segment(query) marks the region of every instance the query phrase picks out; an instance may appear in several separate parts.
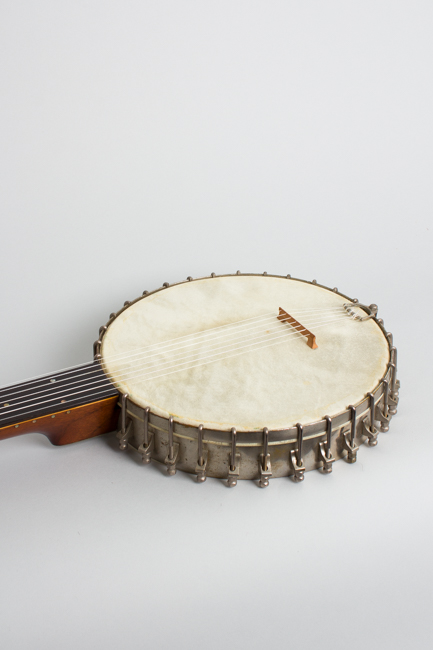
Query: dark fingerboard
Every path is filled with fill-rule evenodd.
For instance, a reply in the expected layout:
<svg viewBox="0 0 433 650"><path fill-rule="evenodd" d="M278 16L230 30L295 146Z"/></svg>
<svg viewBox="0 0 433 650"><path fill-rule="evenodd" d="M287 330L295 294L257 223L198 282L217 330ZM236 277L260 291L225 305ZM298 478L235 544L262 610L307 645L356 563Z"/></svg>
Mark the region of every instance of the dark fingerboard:
<svg viewBox="0 0 433 650"><path fill-rule="evenodd" d="M91 363L66 371L62 371L0 389L0 427L49 414L90 403L116 395L118 391L106 376L98 362Z"/></svg>

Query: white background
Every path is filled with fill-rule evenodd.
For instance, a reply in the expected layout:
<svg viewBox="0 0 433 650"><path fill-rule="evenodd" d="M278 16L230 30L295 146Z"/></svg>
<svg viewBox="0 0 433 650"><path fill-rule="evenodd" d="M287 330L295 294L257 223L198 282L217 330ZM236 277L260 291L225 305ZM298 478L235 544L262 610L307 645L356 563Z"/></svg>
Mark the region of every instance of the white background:
<svg viewBox="0 0 433 650"><path fill-rule="evenodd" d="M281 273L323 282L368 303L375 302L399 349L399 373L402 384L399 412L376 448L362 447L356 465L338 462L329 477L312 471L300 485L278 478L265 491L246 481L229 491L216 479L197 486L188 474L167 478L158 466L143 467L118 451L113 436L56 449L39 433L3 441L0 450L0 646L10 649L241 648L426 649L432 646L432 379L431 333L433 118L433 13L431 1L157 1L3 1L0 8L1 184L1 384L8 383L89 360L98 329L124 301L168 282L209 274L242 271Z"/></svg>

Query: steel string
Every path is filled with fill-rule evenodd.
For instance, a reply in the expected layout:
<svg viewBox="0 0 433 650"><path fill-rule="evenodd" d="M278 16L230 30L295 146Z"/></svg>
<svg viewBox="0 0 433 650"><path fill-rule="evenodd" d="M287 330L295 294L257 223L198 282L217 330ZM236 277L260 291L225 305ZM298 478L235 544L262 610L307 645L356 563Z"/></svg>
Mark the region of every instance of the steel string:
<svg viewBox="0 0 433 650"><path fill-rule="evenodd" d="M207 333L222 327L230 327L230 332L225 331L219 335L208 338L207 340L210 341L220 338L233 336L233 330L239 327L247 327L242 332L237 334L234 338L242 337L247 330L258 330L266 321L272 321L278 317L274 311L271 317L266 316L254 317L254 319L245 319L246 321L253 320L257 322L263 321L259 327L250 324L247 326L238 324L242 321L224 326L220 326L189 335L178 338L183 339L190 337L189 342L184 345L177 346L177 349L188 347L196 344L198 335L205 336ZM135 363L145 356L147 360L162 353L161 352L173 351L163 349L173 347L173 345L168 345L169 342L161 342L144 347L143 349L148 349L154 354L146 355L135 351L142 348L137 348L126 354L122 353L118 355L112 355L106 358L111 362L116 361L116 357L120 360L128 360L136 356L140 357L132 362ZM85 377L99 373L101 369L105 370L102 364L106 364L106 360L102 358L101 365L89 368L88 364L80 364L75 367L80 367L87 365L88 371L75 376L75 378ZM29 387L26 381L26 387L19 390L15 390L13 395L2 396L2 401L6 402L10 399L15 399L18 393L25 393ZM330 315L330 313L340 313L343 307L326 310L326 315ZM34 395L40 394L48 391L51 387L35 392ZM151 348L156 346L160 346L155 350L151 350ZM69 385L79 383L76 381L72 381ZM321 313L325 314L325 310L321 310ZM41 377L48 377L51 375L45 375ZM171 339L175 341L179 339Z"/></svg>
<svg viewBox="0 0 433 650"><path fill-rule="evenodd" d="M241 338L241 342L244 337L245 331L237 334L230 342L225 345L218 347L218 342L216 348L213 348L214 343L205 341L198 342L203 347L196 352L192 352L192 357L196 356L206 351L205 348L211 346L209 351L222 349L236 345L235 340ZM133 370L138 370L138 368L132 368L133 364L141 363L143 357L145 362L140 368L143 369L147 366L152 364L154 362L151 361L147 363L150 358L161 355L161 351L149 356L141 354L140 358L132 360L129 364L116 368L116 372L122 373L125 368L129 373ZM109 362L111 362L111 356L107 359L101 359L101 365L96 369L91 372L78 375L76 377L81 377L93 374L100 373L101 369L107 374L109 374L107 367ZM290 324L290 322L282 320L281 322L275 315L271 320L275 320L275 326L268 329L266 333L269 334L269 333L280 329L282 323ZM54 387L50 386L34 393L32 399L36 396L50 391ZM69 389L70 386L81 382L78 378L77 381L69 382L68 386L65 390ZM173 360L178 356L184 354L184 352L180 352L173 355L172 356L171 360ZM196 342L184 346L180 346L174 350L176 351L182 347L188 347L191 345L196 345ZM258 327L254 327L252 331L262 330L262 326ZM253 336L248 340L253 340L264 334L264 333L257 336ZM209 341L213 341L217 338L222 338L220 337L213 337L213 339L209 339ZM167 361L161 365L166 365L171 362ZM14 395L18 392L25 392L25 388L21 391L17 391ZM59 390L61 390L61 386L58 386ZM6 397L1 401L6 401ZM92 385L92 382L87 385ZM11 399L16 399L15 396ZM16 404L22 403L20 401ZM317 322L323 322L322 320ZM297 330L300 334L299 330Z"/></svg>
<svg viewBox="0 0 433 650"><path fill-rule="evenodd" d="M152 355L140 355L140 358L132 361L129 364L116 368L116 372L121 374L125 369L128 374L137 369L143 370L154 362L150 361L148 364L149 359L156 356L160 356L161 352L159 352ZM235 340L240 338L239 344L243 342L245 331L232 338L231 342L221 346L217 342L217 347L213 347L215 343L202 342L198 343L204 347L196 352L192 352L191 356L187 353L185 358L197 356L197 355L207 351L219 350L236 345ZM69 390L70 386L81 383L79 379L76 381L69 382L67 387L57 386L51 386L43 388L39 391L34 392L30 400L34 400L38 394L39 395L49 392L54 388L58 388L59 393L62 391ZM107 367L108 363L105 359L101 359L101 364L91 372L77 375L77 377L89 376L92 374L99 374L102 370L106 375L109 374ZM290 325L287 321L280 321L274 314L273 322L275 318L275 326L255 337L252 337L248 340L254 340L254 339L274 331L280 330L282 322L285 322ZM171 359L162 363L162 366L172 362L177 356L184 354L184 352L180 352L180 353L173 355ZM136 368L130 367L134 364L141 363L144 356L144 364ZM17 392L25 392L25 388L21 391L16 391L15 395L11 398L15 400ZM87 384L85 383L81 384L91 386L97 382L90 382ZM262 330L262 326L258 327L254 327L253 330ZM215 337L209 341L211 341L222 337ZM105 377L99 380L99 382L104 381ZM209 350L202 349L211 346ZM16 402L16 405L23 402ZM1 401L6 401L6 397ZM322 320L318 322L327 322ZM188 346L180 346L184 348ZM108 360L111 361L111 356ZM182 361L178 359L177 362ZM29 400L23 400L27 402Z"/></svg>
<svg viewBox="0 0 433 650"><path fill-rule="evenodd" d="M260 349L275 345L278 343L274 343L234 354L226 355L222 357L191 366L188 368L179 368L179 366L183 366L193 361L185 361L171 366L179 369L173 370L167 373L161 373L152 378L148 376L160 372L159 370L151 371L142 375L128 375L116 380L116 383L110 379L112 385L95 394L94 396L113 391L111 388L122 381L130 381L131 379L145 381L149 379L155 379L184 370L188 370L217 361L222 361L226 359ZM46 404L55 400L61 397L65 399L87 392L90 386L106 382L106 378L99 381L88 384L85 389L64 395L62 393L69 390L69 388L58 390L52 398L38 402L35 406L39 404ZM262 340L286 339L303 336L299 331L291 332L289 332L276 337L269 338L265 336ZM348 314L340 318L335 318L329 321L319 321L319 325L314 325L316 329L320 329L321 327L328 326L333 323L351 318ZM26 400L26 405L8 411L8 417L4 418L1 423L13 418L9 414L28 408L33 399ZM262 341L253 344L249 343L244 346L239 346L235 349L249 348L259 345ZM205 357L205 359L215 356L219 356L221 352ZM33 412L39 410L44 407L31 411ZM278 341L281 343L285 341Z"/></svg>
<svg viewBox="0 0 433 650"><path fill-rule="evenodd" d="M260 319L265 317L269 314L273 314L275 317L275 312L269 312L266 314L236 322L201 331L159 343L152 344L139 348L135 348L134 353L138 350L145 350L152 347L160 345L162 346L174 341L189 337L201 335L205 335L209 332L222 328L238 327L240 323L252 320ZM29 378L22 382L29 385L41 379L48 378L54 374L58 377L62 374L67 374L76 369L82 367L88 367L90 362L83 362L85 363L78 364L50 373L46 373ZM324 313L338 310L344 306L342 304L340 307L321 309L323 308L312 308L305 310L300 310L296 311L296 315L316 311ZM0 391L7 388L12 388L13 386L20 385L20 383L15 384L7 384L0 386ZM2 401L7 399L7 397L2 397ZM119 356L122 357L123 353L119 353ZM126 357L131 356L129 354L124 356ZM113 358L118 355L113 355L112 358Z"/></svg>

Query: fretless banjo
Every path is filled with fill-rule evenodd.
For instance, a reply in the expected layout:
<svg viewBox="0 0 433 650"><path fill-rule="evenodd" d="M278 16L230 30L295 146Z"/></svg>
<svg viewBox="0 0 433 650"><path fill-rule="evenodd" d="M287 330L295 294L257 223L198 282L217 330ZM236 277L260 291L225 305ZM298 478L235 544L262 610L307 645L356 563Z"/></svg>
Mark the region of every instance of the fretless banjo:
<svg viewBox="0 0 433 650"><path fill-rule="evenodd" d="M265 488L271 478L290 476L295 482L303 480L305 471L316 469L329 474L336 459L355 462L360 444L376 445L379 432L387 431L398 404L397 356L392 337L377 314L377 305L363 305L336 290L287 276L237 274L191 279L148 292L111 314L107 324L100 328L92 362L0 389L0 440L27 432L44 432L54 445L68 444L118 429L119 448L135 451L146 465L153 460L164 464L168 475L174 475L177 469L190 473L201 483L208 477L224 479L231 488L240 479L252 479Z"/></svg>

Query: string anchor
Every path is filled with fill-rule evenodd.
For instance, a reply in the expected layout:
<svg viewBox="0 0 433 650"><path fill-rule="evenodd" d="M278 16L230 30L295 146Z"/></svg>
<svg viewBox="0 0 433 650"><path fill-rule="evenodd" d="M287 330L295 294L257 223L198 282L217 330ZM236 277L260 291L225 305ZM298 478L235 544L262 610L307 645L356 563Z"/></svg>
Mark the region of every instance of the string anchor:
<svg viewBox="0 0 433 650"><path fill-rule="evenodd" d="M343 306L347 313L355 320L362 322L376 317L378 309L378 307L376 304L372 304L369 306L355 302L350 303L344 303ZM359 308L364 311L368 314L366 316L362 316L354 310Z"/></svg>

